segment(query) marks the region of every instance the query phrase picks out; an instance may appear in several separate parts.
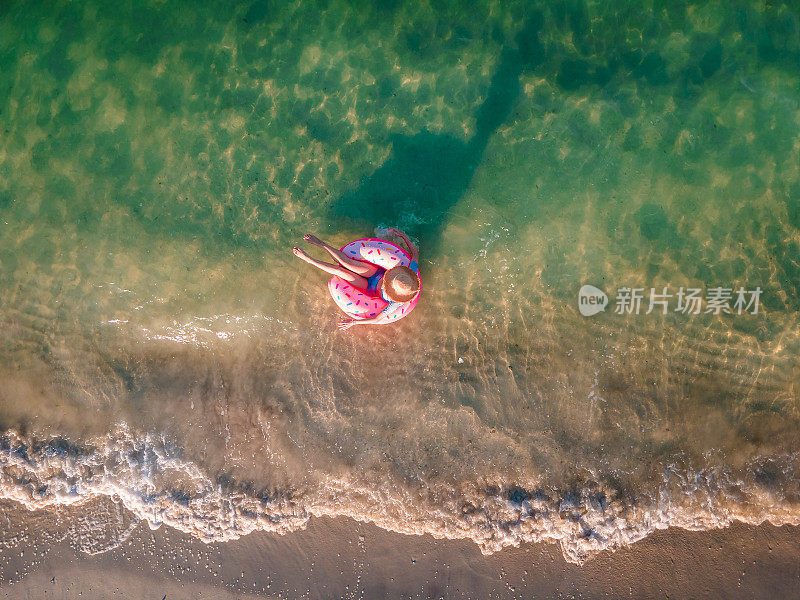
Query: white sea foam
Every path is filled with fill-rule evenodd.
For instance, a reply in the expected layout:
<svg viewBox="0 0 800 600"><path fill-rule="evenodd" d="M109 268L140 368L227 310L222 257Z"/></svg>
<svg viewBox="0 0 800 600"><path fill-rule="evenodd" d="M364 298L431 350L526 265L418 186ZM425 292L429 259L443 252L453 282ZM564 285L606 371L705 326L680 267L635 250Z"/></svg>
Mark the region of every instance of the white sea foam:
<svg viewBox="0 0 800 600"><path fill-rule="evenodd" d="M346 516L404 534L430 534L437 538L471 538L486 554L526 542L559 542L566 560L579 563L598 552L631 544L656 530L675 527L699 530L727 526L736 519L749 523L800 524L798 506L759 486L732 479L724 468L687 473L673 467L666 470L658 492L650 500L627 504L596 485L562 494L529 491L517 486L430 488L423 493L386 482L330 478L318 488L265 496L245 492L230 483L218 483L196 464L182 459L179 452L160 436L134 434L128 426L120 425L113 433L76 448L59 438L34 442L14 432L6 432L0 444L0 497L21 503L30 510L82 503L102 495L118 502L136 517L130 526L120 529L116 542L124 541L139 519L155 529L164 524L208 542L232 540L257 530L284 534L304 527L312 516ZM101 553L116 544L84 542L84 551ZM796 454L779 458L785 469L793 469L799 460Z"/></svg>

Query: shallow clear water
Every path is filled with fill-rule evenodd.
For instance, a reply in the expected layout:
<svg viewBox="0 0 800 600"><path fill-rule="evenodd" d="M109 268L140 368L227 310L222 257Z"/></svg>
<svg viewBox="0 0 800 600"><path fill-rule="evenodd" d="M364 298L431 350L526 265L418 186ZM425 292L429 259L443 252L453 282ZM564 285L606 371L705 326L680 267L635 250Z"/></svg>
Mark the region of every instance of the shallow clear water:
<svg viewBox="0 0 800 600"><path fill-rule="evenodd" d="M572 561L670 525L704 528L741 520L800 523L798 382L800 378L800 20L793 4L628 2L477 3L470 9L414 3L264 3L57 3L39 7L13 2L0 5L0 354L0 494L39 507L107 495L153 526L164 523L216 541L258 529L292 531L313 515L344 514L399 531L472 538L488 552L526 540L557 539ZM340 331L323 276L291 255L307 231L340 245L388 226L403 228L419 242L424 288L419 307L397 326ZM613 306L618 287L762 289L759 313L731 314L616 314ZM589 318L578 313L578 289L595 284L613 297L606 311Z"/></svg>

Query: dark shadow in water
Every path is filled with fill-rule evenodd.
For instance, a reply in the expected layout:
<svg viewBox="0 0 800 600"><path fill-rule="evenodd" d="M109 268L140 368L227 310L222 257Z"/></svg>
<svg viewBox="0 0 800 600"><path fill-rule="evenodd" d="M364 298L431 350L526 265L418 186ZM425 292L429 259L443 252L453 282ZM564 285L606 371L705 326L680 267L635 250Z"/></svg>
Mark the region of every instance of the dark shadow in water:
<svg viewBox="0 0 800 600"><path fill-rule="evenodd" d="M708 148L719 148L721 165L732 170L761 163L770 154L779 165L790 159L795 128L790 120L753 144L732 141L733 132L718 123L713 110L697 110L697 100L720 78L734 79L758 99L759 85L744 78L739 55L747 51L760 61L791 73L799 72L798 13L792 3L780 2L767 12L739 5L712 34L693 27L685 6L679 3L665 5L661 11L638 18L623 7L596 12L591 18L585 0L556 0L543 6L528 18L514 42L505 47L485 101L476 114L477 133L467 142L452 136L425 131L413 136L393 135L391 156L376 172L364 177L356 187L332 202L329 215L364 229L378 224L401 225L423 242L427 251L434 251L448 213L467 190L491 135L507 120L520 92L519 76L531 68L564 93L592 88L601 89L623 118L634 121L644 109L639 99L651 97L653 88L663 88L674 97L674 114L665 113L659 153L672 154L683 128L691 129L695 138L684 145L680 165L688 183L701 184L706 175L701 167ZM704 281L714 277L714 257L703 242L684 236L657 203L644 205L634 216L642 234L660 250L673 253L687 272ZM779 275L785 290L797 291L796 247L771 230L766 235L780 270ZM689 37L689 52L685 58L669 57L655 41L665 39L673 29ZM640 128L633 125L625 136L623 149L629 152L647 151ZM584 143L597 148L596 133L588 124L575 122L573 126L586 132ZM765 192L765 184L754 175L751 179L753 198ZM533 99L534 107L547 112L552 102L545 97ZM540 35L546 18L547 26L547 62ZM800 294L790 294L789 307L800 307ZM790 201L788 213L793 224L800 221ZM633 83L638 92L613 82Z"/></svg>
<svg viewBox="0 0 800 600"><path fill-rule="evenodd" d="M378 170L362 179L356 188L335 200L329 208L333 219L347 219L359 226L374 226L378 224L403 225L404 229L430 248L435 245L448 212L464 194L481 159L489 138L507 118L520 93L520 75L540 64L544 58L544 48L538 37L544 20L541 13L536 12L529 16L516 38L514 46L505 46L485 100L476 114L476 134L467 142L452 136L425 131L413 136L397 135L390 137L392 155Z"/></svg>

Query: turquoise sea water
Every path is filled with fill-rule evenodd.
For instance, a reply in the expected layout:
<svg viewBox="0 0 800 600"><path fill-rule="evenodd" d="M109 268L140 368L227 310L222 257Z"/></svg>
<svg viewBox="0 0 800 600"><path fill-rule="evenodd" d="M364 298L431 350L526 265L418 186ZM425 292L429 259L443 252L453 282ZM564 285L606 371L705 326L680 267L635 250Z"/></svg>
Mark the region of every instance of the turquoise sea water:
<svg viewBox="0 0 800 600"><path fill-rule="evenodd" d="M208 540L230 539L256 529L292 531L315 515L346 515L394 530L474 539L487 552L528 540L557 540L571 561L626 544L670 524L704 529L740 520L798 523L800 392L800 13L792 3L560 2L535 3L271 2L0 3L0 428L0 495L38 508L106 496L152 527L164 522ZM414 313L396 326L340 332L323 275L297 260L290 251L308 231L337 244L378 234L384 226L405 229L420 245L424 295ZM621 288L761 288L760 311L750 314L615 313L614 298ZM592 283L613 297L607 311L588 318L578 312L578 289Z"/></svg>

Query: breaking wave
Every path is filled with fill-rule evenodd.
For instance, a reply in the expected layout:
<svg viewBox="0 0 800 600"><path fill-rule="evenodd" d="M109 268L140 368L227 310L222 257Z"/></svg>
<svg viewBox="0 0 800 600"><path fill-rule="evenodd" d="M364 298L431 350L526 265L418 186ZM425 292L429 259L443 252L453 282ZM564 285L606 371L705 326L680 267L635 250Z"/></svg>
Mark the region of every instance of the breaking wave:
<svg viewBox="0 0 800 600"><path fill-rule="evenodd" d="M207 542L229 541L258 530L283 534L303 528L314 516L345 516L403 534L430 534L437 538L473 540L486 554L527 542L559 542L566 560L579 563L601 551L626 546L657 530L673 527L700 530L727 526L736 520L747 523L800 524L800 503L795 489L791 496L768 489L769 479L779 473L792 481L800 463L798 453L752 462L742 478L721 467L692 472L666 468L657 491L630 504L616 492L587 479L582 488L561 490L499 482L482 486L434 487L412 490L388 481L330 479L316 488L287 490L274 494L259 493L246 484L213 477L191 461L182 459L180 451L159 435L135 435L128 426L119 425L113 433L78 447L61 438L30 440L11 430L0 439L0 498L13 500L32 510L79 504L105 496L132 512L133 522L119 533L115 542L122 543L140 520L155 529L164 524ZM117 546L114 542L100 545L84 544L84 551L97 553Z"/></svg>

